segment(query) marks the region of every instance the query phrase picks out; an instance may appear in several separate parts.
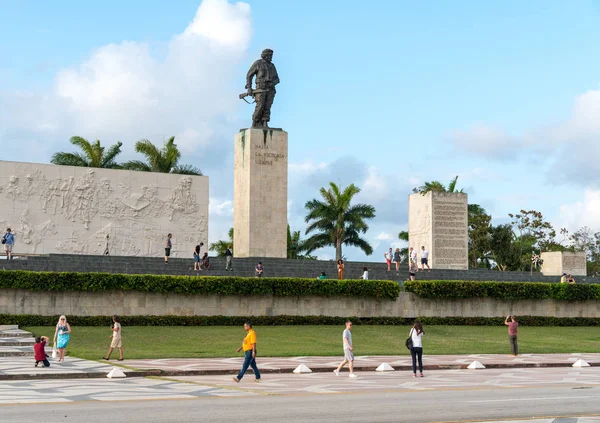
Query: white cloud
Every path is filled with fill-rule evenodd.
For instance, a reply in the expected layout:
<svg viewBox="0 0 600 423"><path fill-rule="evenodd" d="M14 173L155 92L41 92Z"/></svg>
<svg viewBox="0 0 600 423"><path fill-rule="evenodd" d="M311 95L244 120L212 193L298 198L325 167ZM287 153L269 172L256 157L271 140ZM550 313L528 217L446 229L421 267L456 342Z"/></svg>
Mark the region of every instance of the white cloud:
<svg viewBox="0 0 600 423"><path fill-rule="evenodd" d="M196 165L211 177L211 191L223 196L231 193L232 180L226 161L231 159L230 149L225 147L241 124L237 120L237 111L240 104L236 88L245 86L244 74L239 75L239 65L245 58L252 34L251 9L245 2L231 3L226 0L203 0L190 24L169 40L157 40L159 44L133 41L104 45L93 50L83 62L58 71L50 87L43 92L17 92L0 88L0 140L3 150L2 159L47 162L55 151L72 151L68 139L75 134L92 140L99 139L106 145L120 141L124 142L122 160L134 158L133 147L135 141L146 138L158 145L173 135L182 152L182 163ZM210 205L210 234L221 234L231 226L232 207L231 199L212 199Z"/></svg>
<svg viewBox="0 0 600 423"><path fill-rule="evenodd" d="M462 153L468 153L496 159L505 159L514 158L519 152L518 147L520 143L519 138L508 135L503 130L486 125L482 123L478 123L473 125L465 130L456 131L450 134L449 138L454 147Z"/></svg>
<svg viewBox="0 0 600 423"><path fill-rule="evenodd" d="M572 234L583 226L587 226L596 231L600 230L600 190L587 189L584 193L583 200L575 203L561 205L558 220L559 224L554 226L558 228L566 227Z"/></svg>
<svg viewBox="0 0 600 423"><path fill-rule="evenodd" d="M380 232L379 235L376 236L375 239L380 241L391 240L395 238L393 236L388 233L384 232Z"/></svg>
<svg viewBox="0 0 600 423"><path fill-rule="evenodd" d="M221 200L214 198L210 198L209 205L209 215L214 216L233 217L233 202L230 200Z"/></svg>
<svg viewBox="0 0 600 423"><path fill-rule="evenodd" d="M489 159L503 160L516 158L522 155L528 157L539 172L545 174L549 181L587 186L592 185L597 187L600 183L600 141L600 90L590 90L575 99L570 115L560 122L551 122L545 125L532 127L520 134L513 136L500 129L481 124L474 125L470 128L452 133L450 139L455 148Z"/></svg>

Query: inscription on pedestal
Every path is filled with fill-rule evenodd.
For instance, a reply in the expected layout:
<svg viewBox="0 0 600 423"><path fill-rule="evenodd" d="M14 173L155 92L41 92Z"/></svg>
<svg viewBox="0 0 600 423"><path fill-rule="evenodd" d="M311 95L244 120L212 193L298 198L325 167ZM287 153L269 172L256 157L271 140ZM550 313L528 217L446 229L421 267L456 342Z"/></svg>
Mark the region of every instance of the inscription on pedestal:
<svg viewBox="0 0 600 423"><path fill-rule="evenodd" d="M429 262L433 268L460 269L468 269L468 223L467 200L466 194L460 193L430 192L425 195L413 194L409 196L409 245L421 253L421 246L425 246L430 252Z"/></svg>

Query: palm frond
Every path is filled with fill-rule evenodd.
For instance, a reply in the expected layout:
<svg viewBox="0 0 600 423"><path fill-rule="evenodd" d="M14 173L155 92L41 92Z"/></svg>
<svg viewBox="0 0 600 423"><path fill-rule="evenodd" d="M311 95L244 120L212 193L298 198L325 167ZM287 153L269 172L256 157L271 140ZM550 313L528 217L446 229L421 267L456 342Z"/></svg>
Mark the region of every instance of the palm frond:
<svg viewBox="0 0 600 423"><path fill-rule="evenodd" d="M153 170L148 163L143 162L138 160L132 160L122 164L122 168L126 170L143 171L147 172L151 172Z"/></svg>
<svg viewBox="0 0 600 423"><path fill-rule="evenodd" d="M115 168L116 163L115 159L121 152L121 148L123 144L121 142L117 142L117 143L111 146L108 150L103 156L101 160L101 167L106 168Z"/></svg>
<svg viewBox="0 0 600 423"><path fill-rule="evenodd" d="M198 168L191 165L180 165L176 166L171 169L171 173L175 174L194 175L202 176L202 171Z"/></svg>
<svg viewBox="0 0 600 423"><path fill-rule="evenodd" d="M74 153L58 152L52 155L51 162L52 164L66 166L89 167L89 161L79 153Z"/></svg>

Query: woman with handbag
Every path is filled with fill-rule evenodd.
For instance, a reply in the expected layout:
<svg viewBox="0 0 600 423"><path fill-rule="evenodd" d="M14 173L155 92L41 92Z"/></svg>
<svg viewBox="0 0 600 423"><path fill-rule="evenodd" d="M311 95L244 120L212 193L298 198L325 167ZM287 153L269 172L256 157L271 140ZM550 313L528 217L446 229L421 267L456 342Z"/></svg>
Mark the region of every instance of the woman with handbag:
<svg viewBox="0 0 600 423"><path fill-rule="evenodd" d="M422 356L423 352L422 343L422 337L424 333L421 323L416 320L409 334L409 337L406 342L407 347L409 347L411 354L412 359L412 363L413 377L417 377L417 358L418 360L418 365L419 369L420 377L423 377L423 373Z"/></svg>
<svg viewBox="0 0 600 423"><path fill-rule="evenodd" d="M58 351L58 362L64 361L65 351L70 339L71 328L64 315L61 315L57 324L54 337L54 344Z"/></svg>

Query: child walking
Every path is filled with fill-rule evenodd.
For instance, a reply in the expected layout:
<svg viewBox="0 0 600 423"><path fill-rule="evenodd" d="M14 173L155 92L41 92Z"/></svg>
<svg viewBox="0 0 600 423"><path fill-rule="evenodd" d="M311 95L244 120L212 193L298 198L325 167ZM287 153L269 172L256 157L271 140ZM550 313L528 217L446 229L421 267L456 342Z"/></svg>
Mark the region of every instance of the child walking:
<svg viewBox="0 0 600 423"><path fill-rule="evenodd" d="M108 361L111 355L114 348L118 348L119 352L119 357L118 361L123 361L123 354L121 332L121 326L119 317L117 315L113 315L112 319L113 321L113 325L112 330L113 332L110 338L112 338L111 344L107 356L102 358Z"/></svg>

